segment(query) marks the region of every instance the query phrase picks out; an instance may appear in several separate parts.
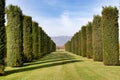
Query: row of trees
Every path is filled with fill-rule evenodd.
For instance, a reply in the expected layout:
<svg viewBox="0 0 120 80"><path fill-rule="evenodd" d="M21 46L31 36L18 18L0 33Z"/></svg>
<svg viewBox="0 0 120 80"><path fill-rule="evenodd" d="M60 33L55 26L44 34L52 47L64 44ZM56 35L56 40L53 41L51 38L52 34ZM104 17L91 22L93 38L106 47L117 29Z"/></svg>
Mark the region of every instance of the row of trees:
<svg viewBox="0 0 120 80"><path fill-rule="evenodd" d="M119 63L119 49L118 32L118 9L116 7L112 7L110 6L108 7L103 7L102 14L102 16L96 15L94 17L92 22L87 22L89 23L85 26L82 26L81 30L74 35L71 40L72 41L68 41L65 45L66 52L67 51L72 52L78 55L89 58L93 58L94 61L103 61L105 65L118 65Z"/></svg>
<svg viewBox="0 0 120 80"><path fill-rule="evenodd" d="M23 14L21 9L17 6L9 5L6 9L7 20L7 24L6 26L4 25L5 21L5 17L4 19L5 13L5 0L1 0L0 3L0 74L2 75L4 72L5 63L7 63L7 66L16 67L24 66L23 65L23 63L30 62L35 59L38 59L44 56L45 55L50 53L56 50L56 45L51 39L38 24L38 23L32 20L32 17L24 15Z"/></svg>
<svg viewBox="0 0 120 80"><path fill-rule="evenodd" d="M0 0L0 74L1 76L4 72L4 65L5 65L4 61L4 57L6 53L6 38L5 27L4 22L5 24L5 17L4 19L5 15L5 0Z"/></svg>

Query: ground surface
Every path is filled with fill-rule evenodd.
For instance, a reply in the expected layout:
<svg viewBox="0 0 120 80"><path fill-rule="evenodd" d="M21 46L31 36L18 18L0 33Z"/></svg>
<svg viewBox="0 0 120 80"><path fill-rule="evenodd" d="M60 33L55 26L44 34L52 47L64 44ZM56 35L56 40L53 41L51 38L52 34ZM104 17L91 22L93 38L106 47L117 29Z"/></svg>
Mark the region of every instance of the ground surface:
<svg viewBox="0 0 120 80"><path fill-rule="evenodd" d="M24 66L20 68L12 68L8 67L5 69L6 73L6 75L1 77L0 76L0 80L120 80L120 66L104 66L102 62L95 62L91 59L84 58L70 53L68 52L60 51L56 51L58 52L54 52L48 55L43 58L40 59L40 60L29 63L24 64Z"/></svg>

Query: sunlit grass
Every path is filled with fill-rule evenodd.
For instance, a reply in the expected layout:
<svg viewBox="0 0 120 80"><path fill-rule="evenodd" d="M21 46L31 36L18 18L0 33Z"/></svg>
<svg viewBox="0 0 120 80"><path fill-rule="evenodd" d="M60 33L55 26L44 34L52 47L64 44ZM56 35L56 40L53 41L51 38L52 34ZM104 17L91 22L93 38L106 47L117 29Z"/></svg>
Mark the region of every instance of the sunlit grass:
<svg viewBox="0 0 120 80"><path fill-rule="evenodd" d="M120 80L120 66L104 66L102 62L95 62L91 59L84 58L67 52L61 51L56 51L58 52L54 52L44 57L37 61L32 61L34 62L24 64L24 66L19 68L18 67L16 68L7 67L5 70L6 72L5 76L0 77L0 80Z"/></svg>

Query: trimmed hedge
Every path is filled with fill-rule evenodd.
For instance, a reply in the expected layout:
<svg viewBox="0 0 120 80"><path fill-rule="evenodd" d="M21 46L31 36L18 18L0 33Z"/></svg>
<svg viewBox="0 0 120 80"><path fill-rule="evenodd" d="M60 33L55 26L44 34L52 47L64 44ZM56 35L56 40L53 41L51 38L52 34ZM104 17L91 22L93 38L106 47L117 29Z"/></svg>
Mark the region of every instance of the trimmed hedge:
<svg viewBox="0 0 120 80"><path fill-rule="evenodd" d="M73 35L72 42L72 51L74 54L74 37Z"/></svg>
<svg viewBox="0 0 120 80"><path fill-rule="evenodd" d="M41 47L42 41L42 37L41 32L42 34L42 28L40 27L38 27L38 36L39 40L38 38L39 50L39 55L38 53L40 59L42 56L42 50L41 49L42 45Z"/></svg>
<svg viewBox="0 0 120 80"><path fill-rule="evenodd" d="M81 31L79 31L78 36L78 42L79 40L78 45L78 53L81 57Z"/></svg>
<svg viewBox="0 0 120 80"><path fill-rule="evenodd" d="M75 51L74 50L74 47L73 38L72 36L71 43L71 52Z"/></svg>
<svg viewBox="0 0 120 80"><path fill-rule="evenodd" d="M7 35L7 65L10 66L14 67L15 66L22 66L23 64L23 28L22 21L23 23L22 18L22 13L21 9L17 6L9 5L7 8L7 25L6 29Z"/></svg>
<svg viewBox="0 0 120 80"><path fill-rule="evenodd" d="M45 49L46 45L46 43L47 43L45 39L46 39L46 35L44 31L43 32L42 38L43 36L43 40L42 44L43 42L42 46L44 46L42 48L43 52L42 50L44 56L46 53Z"/></svg>
<svg viewBox="0 0 120 80"><path fill-rule="evenodd" d="M96 61L103 61L103 52L102 39L102 31L101 20L101 16L97 15L95 16L94 17L93 21L92 32L93 30L92 34L93 38L92 36L93 44L92 43L93 46L93 60Z"/></svg>
<svg viewBox="0 0 120 80"><path fill-rule="evenodd" d="M119 61L119 48L118 33L118 9L116 7L112 7L111 6L107 7L103 7L102 14L102 29L103 35L102 33L103 37L103 61L105 65L118 65Z"/></svg>
<svg viewBox="0 0 120 80"><path fill-rule="evenodd" d="M81 32L81 50L82 54L80 54L84 57L86 57L87 53L86 55L86 26L83 26Z"/></svg>
<svg viewBox="0 0 120 80"><path fill-rule="evenodd" d="M44 55L48 54L47 53L47 51L48 43L47 45L48 41L48 38L46 33L44 33Z"/></svg>
<svg viewBox="0 0 120 80"><path fill-rule="evenodd" d="M29 16L25 16L24 14L23 19L23 46L24 58L24 62L31 62L33 58L32 49L32 18Z"/></svg>
<svg viewBox="0 0 120 80"><path fill-rule="evenodd" d="M4 64L5 66L5 62L6 48L6 34L5 30L6 32L5 28L5 24L4 26L5 20L5 0L0 0L0 75L3 75L4 73L4 66L5 68Z"/></svg>
<svg viewBox="0 0 120 80"><path fill-rule="evenodd" d="M119 50L118 29L119 25L118 24L118 9L116 7L112 7L110 6L108 7L103 7L102 16L102 17L98 15L95 15L92 24L91 22L87 22L89 23L85 26L82 26L81 31L80 31L75 34L74 35L71 40L72 41L68 41L65 45L65 49L70 52L74 53L78 55L78 54L84 57L93 58L94 61L103 61L105 65L118 65L119 63Z"/></svg>
<svg viewBox="0 0 120 80"><path fill-rule="evenodd" d="M33 53L32 51L34 59L38 59L39 57L39 46L38 41L39 43L38 32L38 23L36 22L32 22L32 34L33 46Z"/></svg>
<svg viewBox="0 0 120 80"><path fill-rule="evenodd" d="M42 54L41 52L42 56L44 56L44 31L42 29L41 36L42 38L41 39L42 43L41 41L41 50Z"/></svg>
<svg viewBox="0 0 120 80"><path fill-rule="evenodd" d="M92 58L93 57L93 53L92 40L92 23L90 22L88 22L86 29L86 46L87 44L86 50L87 56L88 58Z"/></svg>
<svg viewBox="0 0 120 80"><path fill-rule="evenodd" d="M78 40L79 36L78 31L75 36L75 52L78 56L79 55L78 51L79 52L78 48L79 50L79 40L78 42L79 38Z"/></svg>
<svg viewBox="0 0 120 80"><path fill-rule="evenodd" d="M65 45L65 50L70 52L71 50L71 41L68 41Z"/></svg>

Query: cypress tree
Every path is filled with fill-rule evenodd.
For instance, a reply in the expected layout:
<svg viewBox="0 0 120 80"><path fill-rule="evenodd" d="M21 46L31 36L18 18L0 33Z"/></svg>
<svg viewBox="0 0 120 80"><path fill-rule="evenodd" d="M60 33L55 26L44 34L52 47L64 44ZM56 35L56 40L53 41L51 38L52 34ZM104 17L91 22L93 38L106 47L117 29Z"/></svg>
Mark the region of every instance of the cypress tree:
<svg viewBox="0 0 120 80"><path fill-rule="evenodd" d="M65 45L65 50L68 51L67 45L68 43L68 41Z"/></svg>
<svg viewBox="0 0 120 80"><path fill-rule="evenodd" d="M73 35L72 42L72 53L75 53L75 43L74 39L75 37Z"/></svg>
<svg viewBox="0 0 120 80"><path fill-rule="evenodd" d="M76 54L76 36L75 35L77 34L74 34L73 38L74 48L74 49L73 53Z"/></svg>
<svg viewBox="0 0 120 80"><path fill-rule="evenodd" d="M50 38L47 34L47 45L49 46L46 46L47 54L50 53L49 51L50 45L49 43L50 39Z"/></svg>
<svg viewBox="0 0 120 80"><path fill-rule="evenodd" d="M38 38L39 42L38 40L39 48L39 58L42 57L42 49L41 51L42 43L42 34L41 36L42 28L40 27L38 27L38 36L39 40Z"/></svg>
<svg viewBox="0 0 120 80"><path fill-rule="evenodd" d="M51 39L52 44L50 45L52 46L51 51L52 52L56 51L56 45L54 41L52 40Z"/></svg>
<svg viewBox="0 0 120 80"><path fill-rule="evenodd" d="M48 49L48 53L51 53L50 49L51 45L50 44L51 38L48 36L49 37L48 44L49 45L47 49Z"/></svg>
<svg viewBox="0 0 120 80"><path fill-rule="evenodd" d="M72 47L71 45L72 49L72 53L74 53L74 37L72 37Z"/></svg>
<svg viewBox="0 0 120 80"><path fill-rule="evenodd" d="M78 56L78 43L79 45L78 38L78 31L75 36L75 52Z"/></svg>
<svg viewBox="0 0 120 80"><path fill-rule="evenodd" d="M68 51L67 45L68 43L68 41L65 45L65 50Z"/></svg>
<svg viewBox="0 0 120 80"><path fill-rule="evenodd" d="M52 42L51 47L52 45L51 52L56 51L56 45L53 41L54 40L51 40Z"/></svg>
<svg viewBox="0 0 120 80"><path fill-rule="evenodd" d="M72 36L71 43L71 51L72 53L74 48L73 43L73 38Z"/></svg>
<svg viewBox="0 0 120 80"><path fill-rule="evenodd" d="M41 52L43 53L41 53L43 57L44 55L44 31L42 29L41 34Z"/></svg>
<svg viewBox="0 0 120 80"><path fill-rule="evenodd" d="M81 32L81 46L82 56L85 57L86 57L86 26L83 26Z"/></svg>
<svg viewBox="0 0 120 80"><path fill-rule="evenodd" d="M71 51L71 41L68 41L68 43L67 47L69 52Z"/></svg>
<svg viewBox="0 0 120 80"><path fill-rule="evenodd" d="M77 48L77 55L79 55L79 32L77 32L77 44L76 42Z"/></svg>
<svg viewBox="0 0 120 80"><path fill-rule="evenodd" d="M50 53L49 48L50 50L50 43L49 43L51 39L50 38L47 34L47 41L46 50L47 50L46 54ZM47 47L47 45L48 45L48 46Z"/></svg>
<svg viewBox="0 0 120 80"><path fill-rule="evenodd" d="M75 49L74 37L73 35L72 42L72 53L74 53Z"/></svg>
<svg viewBox="0 0 120 80"><path fill-rule="evenodd" d="M76 54L75 50L76 50L75 38L75 34L74 33L73 40L73 53Z"/></svg>
<svg viewBox="0 0 120 80"><path fill-rule="evenodd" d="M50 41L50 52L54 51L53 50L53 43L51 39Z"/></svg>
<svg viewBox="0 0 120 80"><path fill-rule="evenodd" d="M44 34L44 41L43 39L44 43L44 50L43 48L44 52L44 56L45 55L47 54L47 46L48 38L45 32Z"/></svg>
<svg viewBox="0 0 120 80"><path fill-rule="evenodd" d="M50 40L50 52L54 51L53 50L53 47L52 46L53 42L54 41Z"/></svg>
<svg viewBox="0 0 120 80"><path fill-rule="evenodd" d="M73 38L72 36L71 43L71 52L73 52Z"/></svg>
<svg viewBox="0 0 120 80"><path fill-rule="evenodd" d="M45 49L46 39L45 41L46 37L45 32L43 30L42 39L42 44L43 42L42 47L41 49L44 57L45 54Z"/></svg>
<svg viewBox="0 0 120 80"><path fill-rule="evenodd" d="M32 52L32 18L29 16L25 16L24 14L23 19L23 44L24 58L24 62L31 62L32 60L32 55L33 57Z"/></svg>
<svg viewBox="0 0 120 80"><path fill-rule="evenodd" d="M3 75L4 71L4 69L5 65L4 67L5 63L4 65L5 60L3 59L5 59L6 51L6 38L5 27L4 22L5 24L5 17L4 19L5 15L5 0L0 0L0 75Z"/></svg>
<svg viewBox="0 0 120 80"><path fill-rule="evenodd" d="M47 45L48 45L47 48L47 52L50 53L52 52L50 50L51 46L51 42L50 44L51 39L48 35L49 39Z"/></svg>
<svg viewBox="0 0 120 80"><path fill-rule="evenodd" d="M102 40L102 31L101 20L101 16L97 15L95 16L94 16L92 30L92 37L93 45L92 43L93 47L93 60L96 61L102 61L103 59L103 53Z"/></svg>
<svg viewBox="0 0 120 80"><path fill-rule="evenodd" d="M7 7L7 21L8 21L6 29L7 35L7 65L10 66L14 66L12 67L17 66L22 66L23 64L23 57L22 59L23 55L23 34L22 34L23 32L22 21L23 23L22 18L22 13L21 9L17 6L16 6L11 5Z"/></svg>
<svg viewBox="0 0 120 80"><path fill-rule="evenodd" d="M36 22L32 22L32 34L33 46L33 53L32 51L34 59L38 59L39 57L39 49L38 40L39 42L38 37L38 23Z"/></svg>
<svg viewBox="0 0 120 80"><path fill-rule="evenodd" d="M79 35L78 40L78 52L81 57L81 31L79 31L79 33L78 37Z"/></svg>
<svg viewBox="0 0 120 80"><path fill-rule="evenodd" d="M70 41L68 41L65 45L65 50L70 52Z"/></svg>
<svg viewBox="0 0 120 80"><path fill-rule="evenodd" d="M119 49L118 34L118 11L116 7L112 7L111 6L107 7L103 7L102 14L102 25L103 35L102 33L103 37L103 61L105 65L118 65L119 61Z"/></svg>
<svg viewBox="0 0 120 80"><path fill-rule="evenodd" d="M87 25L86 30L86 46L87 44L86 49L87 57L90 58L94 57L93 56L93 52L92 49L93 51L92 44L92 23L90 21Z"/></svg>
<svg viewBox="0 0 120 80"><path fill-rule="evenodd" d="M65 46L65 51L68 51L67 46L68 41L67 43L66 41Z"/></svg>
<svg viewBox="0 0 120 80"><path fill-rule="evenodd" d="M51 51L56 51L56 45L53 41L53 50Z"/></svg>

